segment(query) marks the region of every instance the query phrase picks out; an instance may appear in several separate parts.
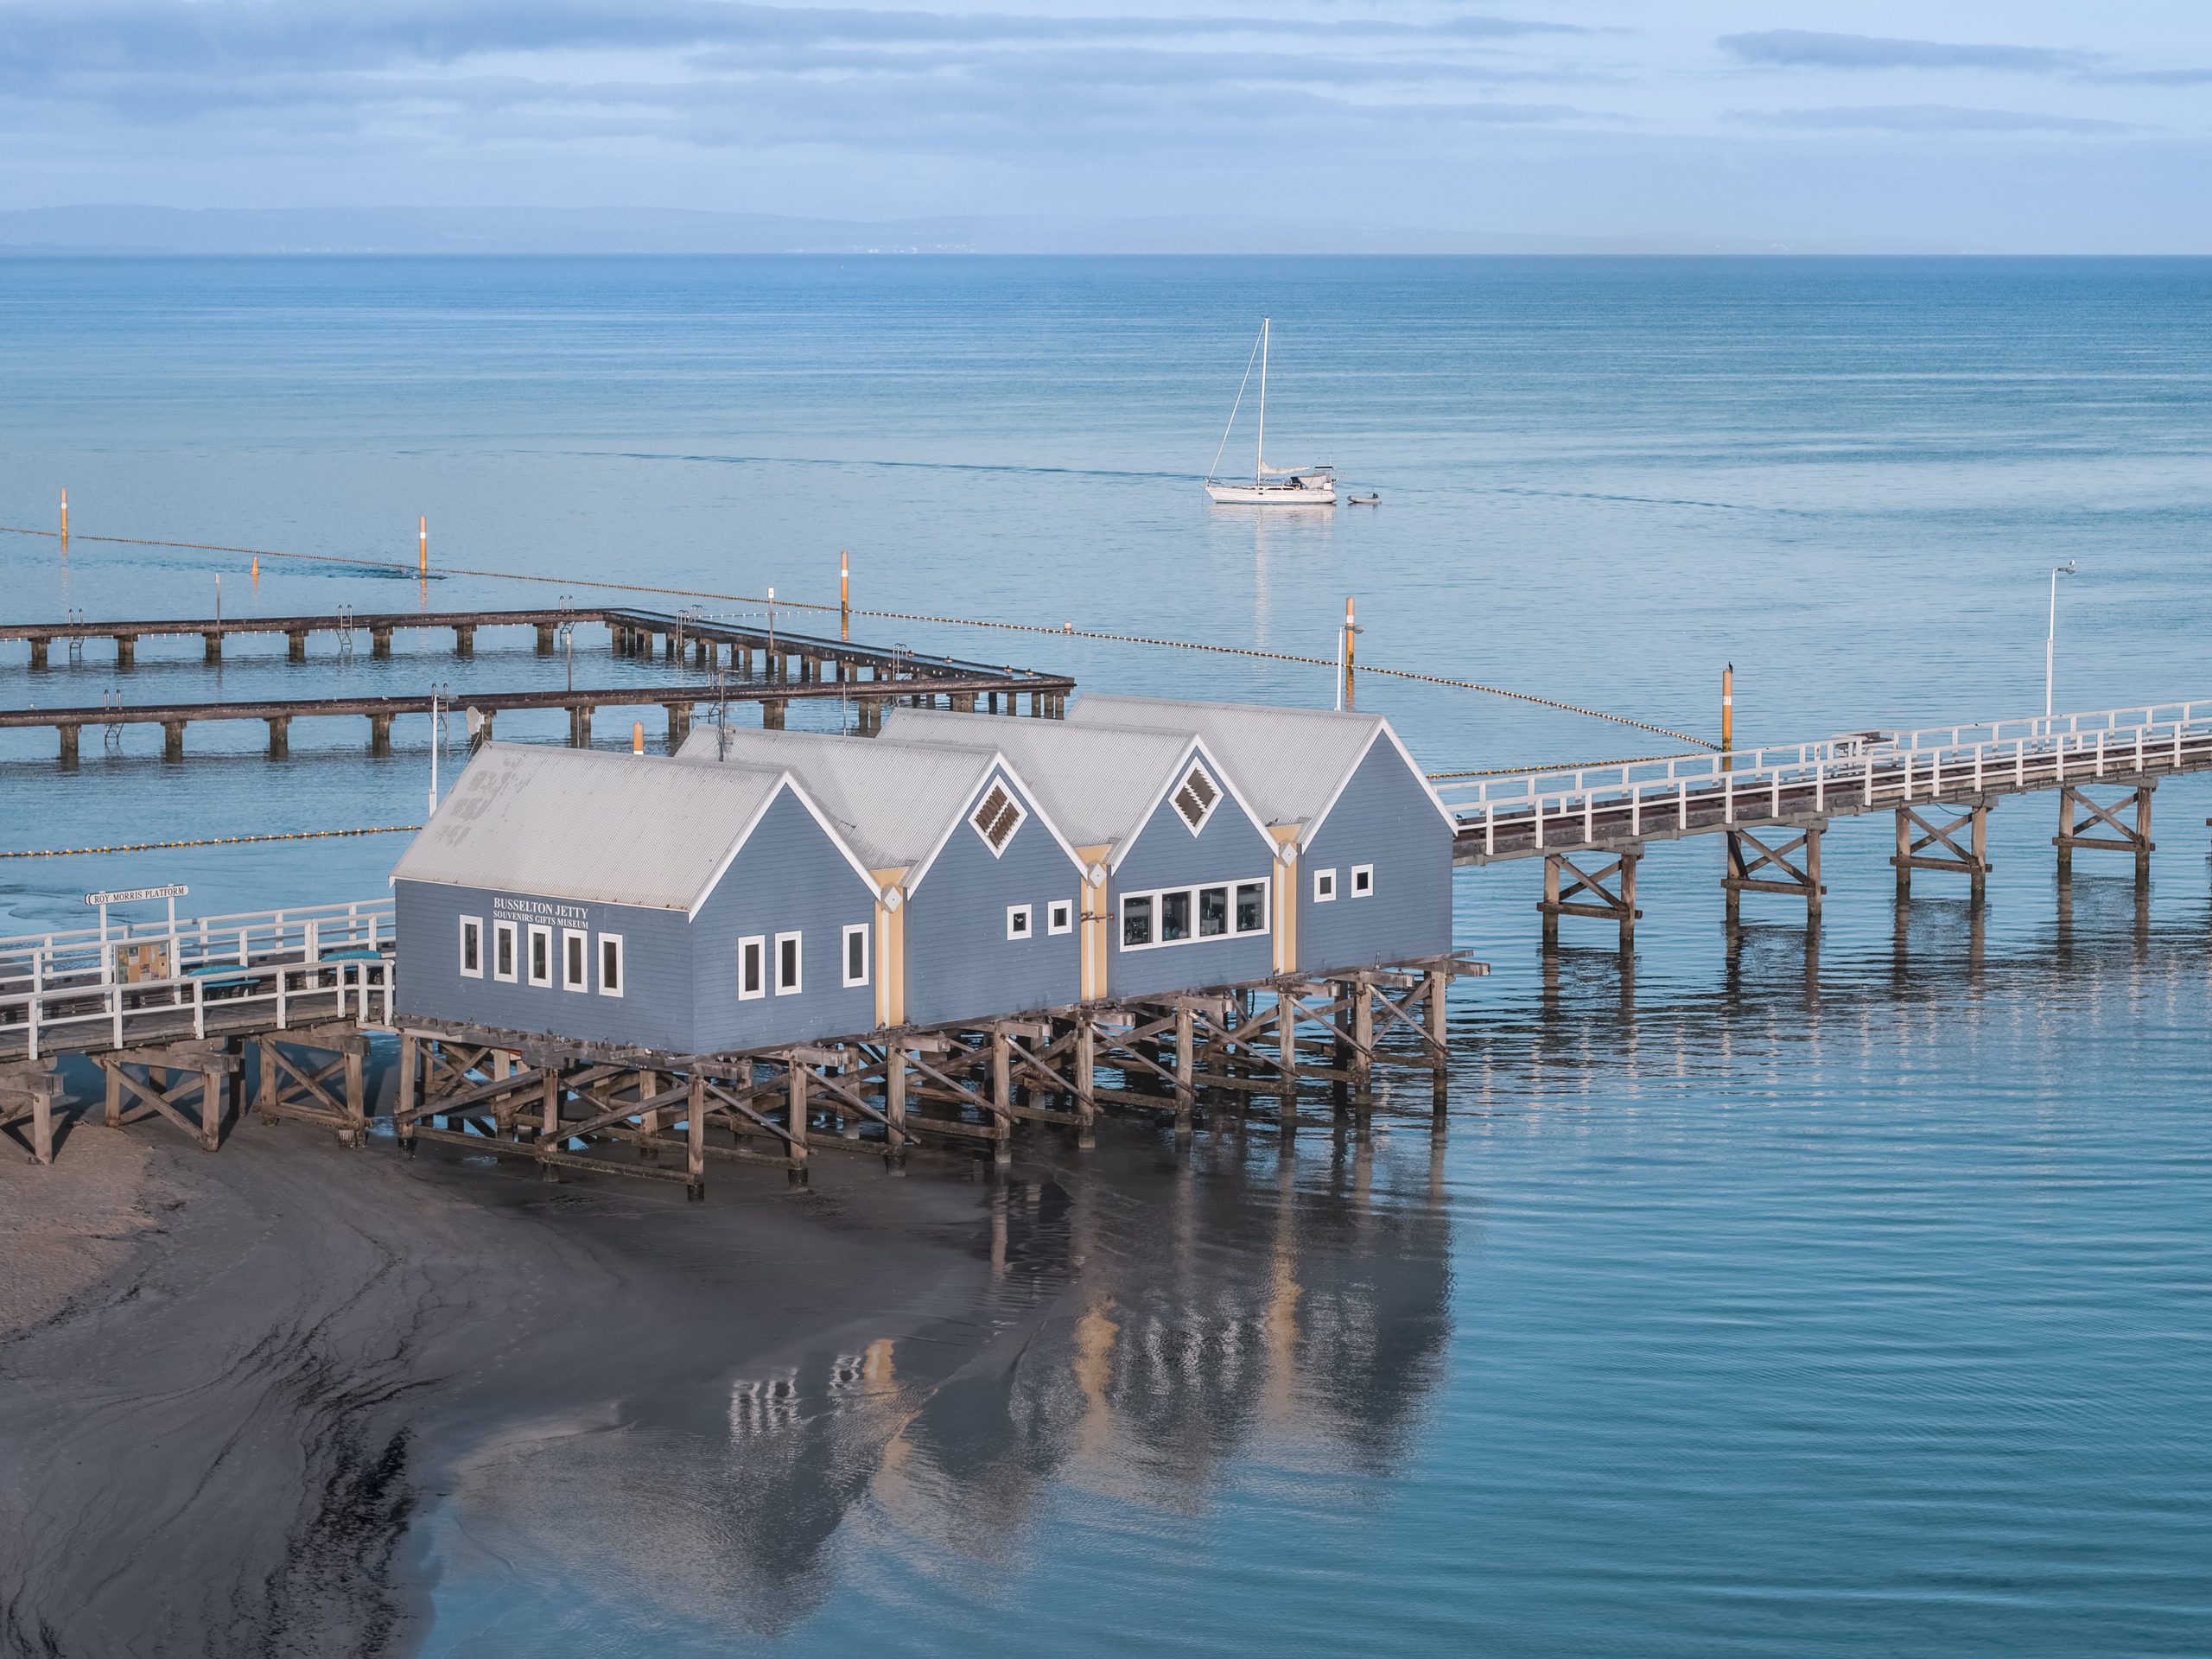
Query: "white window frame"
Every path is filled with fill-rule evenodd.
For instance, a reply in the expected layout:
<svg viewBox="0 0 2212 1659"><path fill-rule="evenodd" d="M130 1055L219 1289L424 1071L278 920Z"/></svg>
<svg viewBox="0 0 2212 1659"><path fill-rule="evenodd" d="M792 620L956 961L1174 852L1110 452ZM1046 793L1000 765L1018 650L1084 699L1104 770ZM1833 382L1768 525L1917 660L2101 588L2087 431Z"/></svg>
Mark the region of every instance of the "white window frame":
<svg viewBox="0 0 2212 1659"><path fill-rule="evenodd" d="M492 960L493 978L499 982L515 983L518 980L523 964L522 944L518 924L512 920L494 918L493 925L493 950ZM499 969L499 946L503 941L506 946L506 958L511 965L507 971L503 972Z"/></svg>
<svg viewBox="0 0 2212 1659"><path fill-rule="evenodd" d="M1019 833L1029 814L1016 791L1001 777L994 777L967 817L969 826L978 836L995 859L1001 857ZM1002 843L994 846L982 826L975 820L994 792L1003 793L1014 811L1015 818Z"/></svg>
<svg viewBox="0 0 2212 1659"><path fill-rule="evenodd" d="M1027 940L1033 938L1033 906L1027 903L1007 906L1006 937L1008 941Z"/></svg>
<svg viewBox="0 0 2212 1659"><path fill-rule="evenodd" d="M1230 937L1247 938L1264 936L1271 931L1272 880L1264 877L1230 883ZM1254 887L1259 889L1261 919L1256 928L1246 929L1236 926L1236 907L1239 891L1247 887Z"/></svg>
<svg viewBox="0 0 2212 1659"><path fill-rule="evenodd" d="M1170 791L1169 802L1194 837L1202 832L1223 799L1225 791L1221 783L1202 762L1193 758ZM1176 801L1193 773L1203 776L1213 795L1204 809L1198 822L1193 825Z"/></svg>
<svg viewBox="0 0 2212 1659"><path fill-rule="evenodd" d="M1338 895L1337 870L1332 868L1314 870L1313 874L1313 903L1334 902Z"/></svg>
<svg viewBox="0 0 2212 1659"><path fill-rule="evenodd" d="M1071 900L1049 901L1047 907L1047 933L1052 936L1065 935L1072 932L1074 925L1075 902Z"/></svg>
<svg viewBox="0 0 2212 1659"><path fill-rule="evenodd" d="M1125 951L1139 951L1197 944L1211 944L1263 937L1272 931L1271 881L1264 876L1206 881L1118 895L1114 917L1117 949ZM1210 935L1198 932L1200 915L1198 893L1208 888L1226 888L1228 899L1228 931ZM1162 899L1175 893L1189 898L1192 931L1186 938L1169 941L1160 937L1164 909ZM1262 892L1262 923L1256 929L1241 930L1236 926L1236 895L1239 888L1256 885ZM1147 944L1132 944L1126 942L1125 921L1128 905L1135 900L1147 905L1153 938Z"/></svg>
<svg viewBox="0 0 2212 1659"><path fill-rule="evenodd" d="M868 986L870 978L873 924L861 923L845 925L842 932L840 962L842 986L848 988ZM860 970L856 977L852 972L853 943L856 937L860 941Z"/></svg>
<svg viewBox="0 0 2212 1659"><path fill-rule="evenodd" d="M594 963L597 976L597 988L600 995L618 998L624 996L626 988L626 954L623 935L602 931L597 937L598 951ZM611 988L607 982L606 968L611 946L615 970L615 982Z"/></svg>
<svg viewBox="0 0 2212 1659"><path fill-rule="evenodd" d="M485 957L486 933L483 918L462 914L459 918L460 939L459 970L461 976L480 980L485 977ZM475 948L475 966L469 966L469 949L472 938Z"/></svg>
<svg viewBox="0 0 2212 1659"><path fill-rule="evenodd" d="M739 1001L760 1000L767 996L772 969L768 951L768 940L766 935L744 936L738 942L737 985ZM757 951L760 971L757 983L749 991L746 987L746 959L748 950Z"/></svg>
<svg viewBox="0 0 2212 1659"><path fill-rule="evenodd" d="M1374 896L1374 864L1370 864L1351 866L1351 880L1350 897L1354 899Z"/></svg>
<svg viewBox="0 0 2212 1659"><path fill-rule="evenodd" d="M804 964L803 934L800 931L790 931L775 934L771 964L772 982L774 995L780 996L803 994ZM793 972L791 983L783 982L785 942L791 943Z"/></svg>
<svg viewBox="0 0 2212 1659"><path fill-rule="evenodd" d="M575 992L587 992L590 988L592 966L590 938L588 930L564 927L562 931L559 976L562 989ZM572 976L571 967L576 970Z"/></svg>
<svg viewBox="0 0 2212 1659"><path fill-rule="evenodd" d="M556 954L554 949L554 931L550 925L529 924L526 929L526 951L523 966L527 982L532 987L550 988L556 982ZM541 939L544 946L545 974L540 977L536 966L538 957L537 947Z"/></svg>

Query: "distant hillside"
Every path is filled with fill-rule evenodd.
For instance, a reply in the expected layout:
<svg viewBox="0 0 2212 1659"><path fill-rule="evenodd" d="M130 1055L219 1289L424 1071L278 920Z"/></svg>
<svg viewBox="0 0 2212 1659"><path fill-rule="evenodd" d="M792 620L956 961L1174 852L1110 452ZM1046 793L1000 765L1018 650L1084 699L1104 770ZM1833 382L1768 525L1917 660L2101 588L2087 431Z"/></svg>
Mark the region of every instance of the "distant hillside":
<svg viewBox="0 0 2212 1659"><path fill-rule="evenodd" d="M1204 254L1733 253L1859 251L1869 250L1662 238L1578 238L1452 232L1358 223L1224 217L1084 218L1071 216L952 216L873 222L650 208L354 208L181 209L141 206L87 205L0 212L0 252L241 255L507 254Z"/></svg>

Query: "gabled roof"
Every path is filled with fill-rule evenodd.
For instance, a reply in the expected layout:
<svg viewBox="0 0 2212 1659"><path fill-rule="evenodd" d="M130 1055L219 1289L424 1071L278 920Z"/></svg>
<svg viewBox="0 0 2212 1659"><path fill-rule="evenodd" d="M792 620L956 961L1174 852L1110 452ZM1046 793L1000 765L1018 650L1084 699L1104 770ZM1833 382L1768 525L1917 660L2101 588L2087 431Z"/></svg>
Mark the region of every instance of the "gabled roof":
<svg viewBox="0 0 2212 1659"><path fill-rule="evenodd" d="M1374 744L1382 740L1395 748L1448 823L1454 820L1386 720L1375 714L1137 696L1086 692L1070 705L1068 723L1088 728L1196 732L1235 773L1257 813L1271 825L1298 824L1301 846L1309 842Z"/></svg>
<svg viewBox="0 0 2212 1659"><path fill-rule="evenodd" d="M493 742L479 752L396 866L392 879L495 889L534 895L696 912L779 792L786 789L821 822L821 812L785 768L755 766L694 767L664 759L540 745ZM824 829L867 885L874 886L846 843L825 821Z"/></svg>
<svg viewBox="0 0 2212 1659"><path fill-rule="evenodd" d="M902 867L908 873L902 884L910 893L992 775L1003 770L1033 799L1037 795L1019 768L992 746L930 743L800 732L707 728L695 729L677 756L684 764L772 766L789 770L874 871ZM1074 862L1075 854L1046 809L1039 819Z"/></svg>
<svg viewBox="0 0 2212 1659"><path fill-rule="evenodd" d="M1193 732L1075 725L1065 721L899 709L887 715L880 741L891 740L993 748L1005 754L1047 813L1076 846L1114 845L1116 862L1181 777L1194 749L1260 835L1265 828L1226 765Z"/></svg>

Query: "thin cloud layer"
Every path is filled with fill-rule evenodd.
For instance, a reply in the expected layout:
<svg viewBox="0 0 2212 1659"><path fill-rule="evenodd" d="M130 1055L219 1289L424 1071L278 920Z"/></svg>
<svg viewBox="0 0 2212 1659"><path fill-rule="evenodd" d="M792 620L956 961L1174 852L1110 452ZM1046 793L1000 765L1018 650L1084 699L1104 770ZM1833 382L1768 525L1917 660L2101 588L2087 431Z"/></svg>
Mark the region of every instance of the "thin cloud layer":
<svg viewBox="0 0 2212 1659"><path fill-rule="evenodd" d="M1918 134L2053 134L2114 135L2139 130L2134 124L2109 120L2015 111L1924 104L1921 105L1837 106L1777 111L1730 111L1731 119L1760 126L1824 131L1879 131Z"/></svg>
<svg viewBox="0 0 2212 1659"><path fill-rule="evenodd" d="M1758 65L1852 70L1911 69L1978 69L2045 74L2092 71L2106 61L2101 54L2074 50L1993 44L1956 43L1792 29L1777 29L1724 35L1716 42L1723 50L1745 61Z"/></svg>

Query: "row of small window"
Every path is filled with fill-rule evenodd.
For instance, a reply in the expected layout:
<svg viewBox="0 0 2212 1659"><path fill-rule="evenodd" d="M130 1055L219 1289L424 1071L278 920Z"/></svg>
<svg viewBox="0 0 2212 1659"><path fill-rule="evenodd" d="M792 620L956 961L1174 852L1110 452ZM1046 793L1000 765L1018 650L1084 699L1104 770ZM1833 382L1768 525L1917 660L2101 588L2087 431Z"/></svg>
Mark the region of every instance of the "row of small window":
<svg viewBox="0 0 2212 1659"><path fill-rule="evenodd" d="M772 940L768 935L742 937L738 943L738 997L740 1001L755 1000L772 994L781 996L802 992L804 963L803 932L796 931L775 934ZM871 925L862 922L842 927L840 954L842 985L846 988L862 988L870 984Z"/></svg>
<svg viewBox="0 0 2212 1659"><path fill-rule="evenodd" d="M493 980L550 988L556 984L556 968L561 989L589 991L588 969L596 962L600 995L619 997L624 995L626 973L623 937L600 931L594 953L588 931L563 928L557 956L551 925L497 921L492 924L489 964ZM738 995L740 1001L798 994L803 990L803 932L787 931L771 936L748 936L738 941ZM842 984L846 988L866 987L870 982L871 928L864 922L843 927L841 945ZM486 966L485 923L480 917L460 918L460 973L465 977L484 978Z"/></svg>
<svg viewBox="0 0 2212 1659"><path fill-rule="evenodd" d="M1338 895L1338 873L1333 868L1313 871L1313 897L1316 903L1334 901ZM1354 898L1370 896L1374 891L1374 867L1370 864L1351 867L1350 873L1350 895Z"/></svg>
<svg viewBox="0 0 2212 1659"><path fill-rule="evenodd" d="M499 920L493 924L489 961L493 979L514 983L525 977L531 986L553 987L557 963L560 988L573 991L589 991L588 971L594 958L588 931L563 928L557 959L552 926ZM626 980L623 937L602 931L597 935L598 992L603 995L623 996ZM484 920L465 915L460 918L460 972L466 977L484 978L486 964Z"/></svg>
<svg viewBox="0 0 2212 1659"><path fill-rule="evenodd" d="M1268 883L1265 879L1122 895L1121 904L1122 950L1149 948L1198 939L1262 934L1268 931Z"/></svg>

